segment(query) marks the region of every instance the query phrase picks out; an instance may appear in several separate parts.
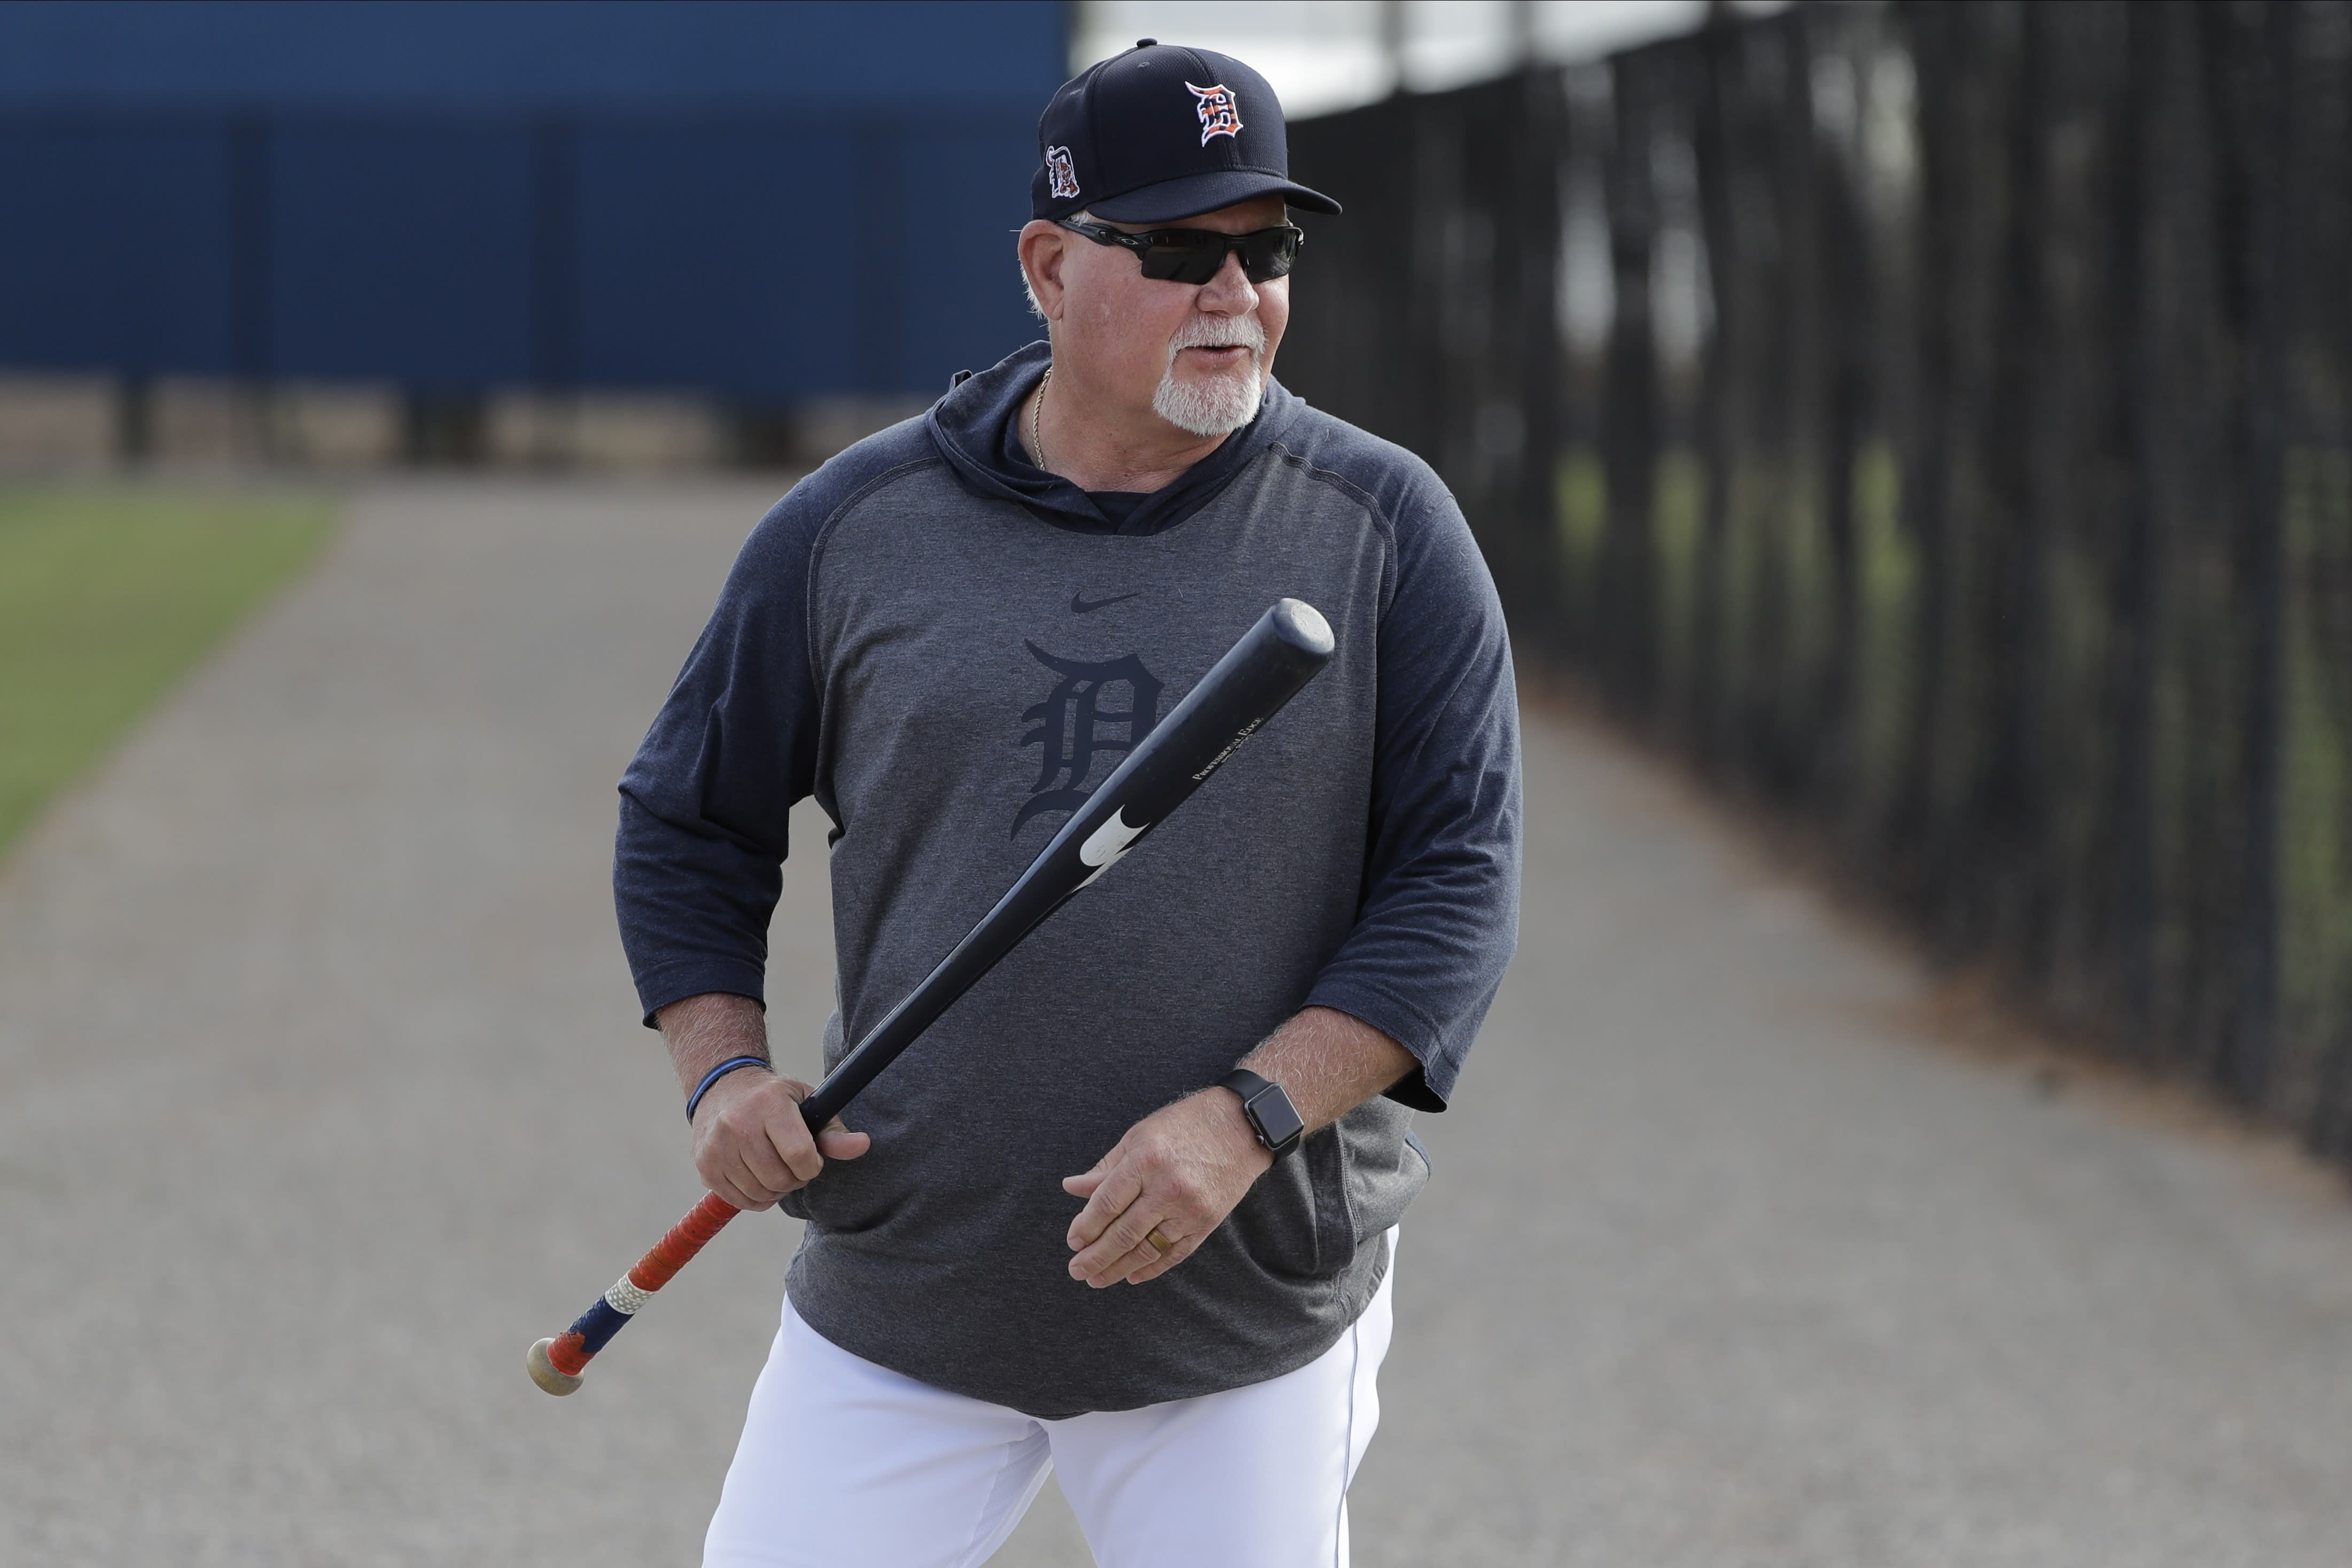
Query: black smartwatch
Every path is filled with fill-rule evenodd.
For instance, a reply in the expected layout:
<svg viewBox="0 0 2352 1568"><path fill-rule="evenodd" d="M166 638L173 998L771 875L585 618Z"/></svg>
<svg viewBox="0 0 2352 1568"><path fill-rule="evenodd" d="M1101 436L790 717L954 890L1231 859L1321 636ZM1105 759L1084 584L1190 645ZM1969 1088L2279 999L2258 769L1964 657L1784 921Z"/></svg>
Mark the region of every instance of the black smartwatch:
<svg viewBox="0 0 2352 1568"><path fill-rule="evenodd" d="M1304 1124L1282 1087L1248 1070L1237 1068L1220 1080L1220 1085L1234 1092L1242 1101L1244 1113L1261 1145L1278 1159L1297 1146L1304 1133Z"/></svg>

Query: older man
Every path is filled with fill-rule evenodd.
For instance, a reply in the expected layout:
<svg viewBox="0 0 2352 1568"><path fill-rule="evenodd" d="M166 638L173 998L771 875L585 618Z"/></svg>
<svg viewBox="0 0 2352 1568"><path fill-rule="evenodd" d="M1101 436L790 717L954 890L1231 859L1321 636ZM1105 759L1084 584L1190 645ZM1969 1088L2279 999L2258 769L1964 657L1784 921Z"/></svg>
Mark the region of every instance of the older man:
<svg viewBox="0 0 2352 1568"><path fill-rule="evenodd" d="M1045 111L1020 265L1051 338L958 383L925 415L857 444L791 491L751 536L708 628L625 779L615 877L623 930L645 1007L673 1051L702 1179L744 1208L786 1202L810 1223L706 1547L706 1563L906 1568L983 1563L1055 1469L1100 1562L1143 1568L1298 1568L1346 1560L1346 1489L1375 1425L1397 1219L1428 1176L1409 1109L1442 1110L1514 943L1518 825L1517 739L1508 652L1492 587L1452 498L1419 460L1303 405L1272 380L1300 236L1286 207L1336 214L1336 203L1288 180L1282 112L1265 82L1236 59L1146 41L1065 85ZM761 967L791 803L813 793L829 815L839 970L827 1064L944 955L1110 770L1269 602L1287 594L1317 605L1338 633L1333 665L1139 852L1040 929L816 1139L796 1114L805 1085L766 1070Z"/></svg>

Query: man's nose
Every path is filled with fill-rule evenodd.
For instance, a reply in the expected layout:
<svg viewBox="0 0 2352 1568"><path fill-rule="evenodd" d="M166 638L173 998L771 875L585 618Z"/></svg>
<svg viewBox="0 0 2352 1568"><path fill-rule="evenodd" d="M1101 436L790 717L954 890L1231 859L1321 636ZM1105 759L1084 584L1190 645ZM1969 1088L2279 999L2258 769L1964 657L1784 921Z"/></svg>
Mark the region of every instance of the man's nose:
<svg viewBox="0 0 2352 1568"><path fill-rule="evenodd" d="M1246 314L1257 307L1255 287L1245 277L1238 253L1228 252L1221 267L1208 283L1202 285L1195 302L1196 308L1204 313L1232 315Z"/></svg>

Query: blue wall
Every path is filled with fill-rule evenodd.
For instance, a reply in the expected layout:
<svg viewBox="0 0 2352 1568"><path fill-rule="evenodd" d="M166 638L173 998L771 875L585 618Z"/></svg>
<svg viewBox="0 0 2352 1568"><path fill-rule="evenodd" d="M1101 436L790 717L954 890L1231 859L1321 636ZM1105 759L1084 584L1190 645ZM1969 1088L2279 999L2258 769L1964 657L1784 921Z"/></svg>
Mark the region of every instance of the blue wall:
<svg viewBox="0 0 2352 1568"><path fill-rule="evenodd" d="M436 391L511 385L701 388L758 402L823 393L935 392L954 370L986 364L1035 334L1019 296L1009 234L1024 219L1037 115L1065 71L1064 7L1054 0L790 5L671 4L0 4L0 366L154 373L381 378Z"/></svg>

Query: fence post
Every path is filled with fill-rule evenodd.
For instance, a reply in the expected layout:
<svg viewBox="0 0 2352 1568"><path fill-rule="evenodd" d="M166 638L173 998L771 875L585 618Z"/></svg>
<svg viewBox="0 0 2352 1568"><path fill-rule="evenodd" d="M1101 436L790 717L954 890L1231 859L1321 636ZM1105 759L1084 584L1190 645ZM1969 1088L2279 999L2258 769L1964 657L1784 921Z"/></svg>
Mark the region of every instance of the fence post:
<svg viewBox="0 0 2352 1568"><path fill-rule="evenodd" d="M2285 660L2288 726L2302 743L2332 751L2339 768L2326 798L2305 805L2341 819L2352 810L2352 780L2340 768L2352 751L2352 300L2342 283L2352 272L2352 201L2298 203L2289 243L2300 262L2294 283L2294 338L2302 365L2317 367L2337 391L2332 405L2319 397L2302 402L2289 435L2304 456L2295 512L2309 521L2289 534L2290 553L2284 570L2301 649L2290 641ZM2321 905L2294 912L2320 924L2299 946L2317 958L2310 1008L2300 1010L2315 1063L2302 1128L2309 1146L2325 1157L2352 1166L2352 846L2338 846ZM2303 10L2296 52L2296 172L2303 189L2342 193L2352 189L2352 7L2326 6ZM2293 845L2298 821L2282 828L2282 839Z"/></svg>
<svg viewBox="0 0 2352 1568"><path fill-rule="evenodd" d="M2121 646L2110 655L2117 719L2109 799L2115 823L2114 872L2109 915L2116 1003L2126 1054L2143 1061L2154 1060L2156 915L2158 894L2155 755L2158 619L2164 538L2155 513L2155 467L2161 428L2159 357L2151 343L2158 326L2150 259L2153 196L2160 175L2152 135L2160 117L2164 14L2155 8L2125 8L2126 54L2112 244L2116 264L2109 338L2117 355L2122 490L2112 617Z"/></svg>
<svg viewBox="0 0 2352 1568"><path fill-rule="evenodd" d="M1655 349L1649 291L1656 214L1651 168L1653 61L1638 55L1612 62L1614 132L1603 163L1615 302L1607 348L1601 423L1607 511L1598 608L1606 683L1612 699L1628 716L1644 714L1652 693L1655 621L1652 527L1657 452Z"/></svg>
<svg viewBox="0 0 2352 1568"><path fill-rule="evenodd" d="M1709 771L1722 771L1732 759L1730 703L1725 669L1726 565L1735 470L1738 455L1738 408L1734 393L1742 367L1746 328L1742 308L1744 269L1734 196L1732 125L1741 74L1744 32L1731 22L1726 7L1712 5L1699 47L1694 144L1713 320L1703 360L1698 419L1705 469L1704 507L1693 586L1691 720L1696 755Z"/></svg>
<svg viewBox="0 0 2352 1568"><path fill-rule="evenodd" d="M1512 367L1515 398L1520 415L1516 494L1509 497L1517 568L1524 580L1515 590L1548 622L1540 652L1555 661L1566 651L1558 614L1562 568L1557 490L1561 438L1561 350L1555 297L1559 273L1560 156L1566 121L1559 72L1530 68L1520 74L1519 133L1513 142L1507 251L1499 259L1511 270L1506 308L1496 313L1496 332Z"/></svg>
<svg viewBox="0 0 2352 1568"><path fill-rule="evenodd" d="M2053 52L2060 44L2053 7L2029 4L2019 8L2003 146L2006 219L1991 321L1990 393L1980 427L1986 499L1973 542L1979 549L1981 622L1975 631L1982 677L1976 702L1988 737L1969 807L1982 882L1977 901L1985 934L2033 985L2047 979L2051 863L2043 831L2043 803L2050 785L2043 718L2050 668L2046 559L2053 525L2042 494L2050 444L2063 432L2064 411L2047 342L2055 326L2049 310L2045 250L2053 243L2046 164L2054 124Z"/></svg>
<svg viewBox="0 0 2352 1568"><path fill-rule="evenodd" d="M2281 185L2294 153L2292 121L2295 7L2285 0L2268 0L2251 20L2233 17L2220 51L2230 90L2221 106L2230 184L2235 187L2238 221L2223 271L2231 279L2229 309L2240 345L2236 467L2242 498L2235 530L2236 613L2246 637L2242 686L2243 825L2237 916L2233 1007L2221 1065L2221 1087L2242 1103L2260 1108L2275 1088L2279 921L2278 829L2282 737L2284 410L2285 233Z"/></svg>
<svg viewBox="0 0 2352 1568"><path fill-rule="evenodd" d="M1937 797L1938 732L1948 702L1952 609L1948 506L1951 464L1949 423L1953 359L1953 300L1958 227L1958 145L1957 16L1949 0L1922 0L1905 8L1916 80L1920 157L1920 195L1915 235L1914 329L1917 337L1901 486L1901 515L1915 541L1919 574L1912 626L1914 679L1900 779L1886 831L1891 880L1924 916L1933 914L1948 832Z"/></svg>
<svg viewBox="0 0 2352 1568"><path fill-rule="evenodd" d="M1868 409L1868 346L1879 308L1868 234L1858 206L1856 147L1833 145L1815 128L1803 141L1811 200L1809 248L1812 258L1801 284L1811 295L1811 316L1822 339L1818 458L1815 470L1830 574L1830 626L1822 658L1806 708L1817 739L1808 777L1824 817L1835 821L1855 800L1859 760L1857 696L1861 685L1859 636L1861 591L1854 505L1854 477ZM1805 55L1843 45L1843 22L1835 13L1810 9L1796 14Z"/></svg>

